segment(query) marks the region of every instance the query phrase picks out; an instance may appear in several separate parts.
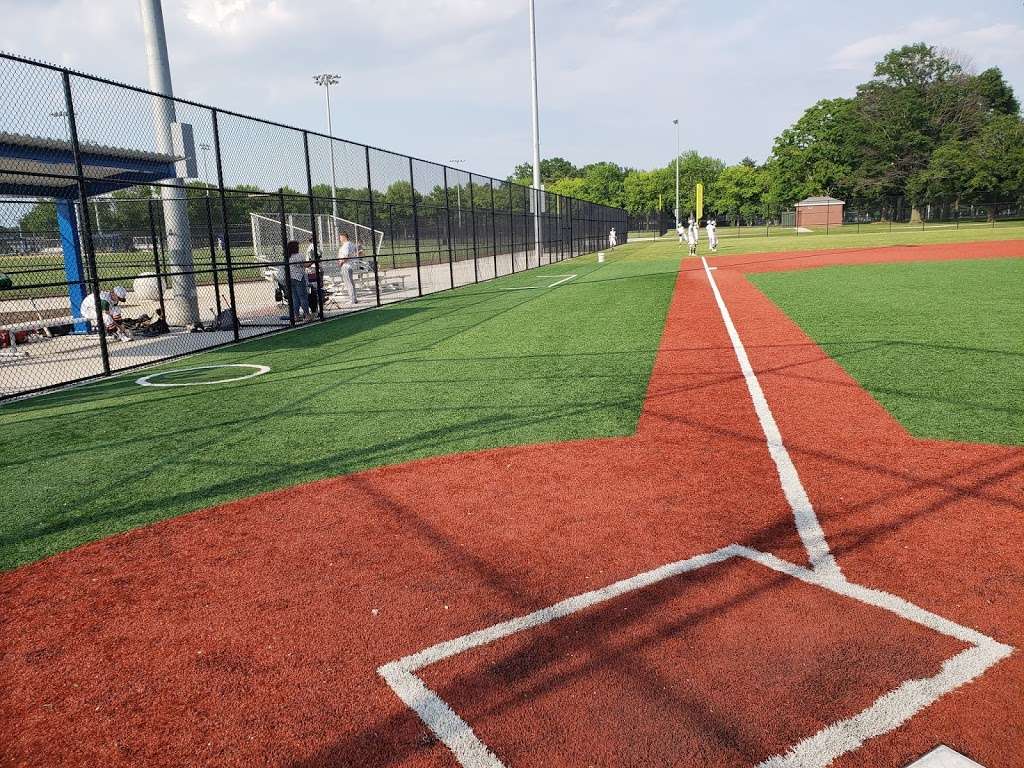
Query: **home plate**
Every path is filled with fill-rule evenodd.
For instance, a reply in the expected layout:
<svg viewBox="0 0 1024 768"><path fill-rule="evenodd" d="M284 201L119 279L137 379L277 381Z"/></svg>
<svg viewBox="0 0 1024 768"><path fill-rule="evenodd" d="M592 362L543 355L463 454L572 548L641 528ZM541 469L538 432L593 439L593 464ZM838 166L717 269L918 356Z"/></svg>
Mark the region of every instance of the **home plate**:
<svg viewBox="0 0 1024 768"><path fill-rule="evenodd" d="M944 745L940 745L906 767L907 768L985 768L981 765L956 751Z"/></svg>

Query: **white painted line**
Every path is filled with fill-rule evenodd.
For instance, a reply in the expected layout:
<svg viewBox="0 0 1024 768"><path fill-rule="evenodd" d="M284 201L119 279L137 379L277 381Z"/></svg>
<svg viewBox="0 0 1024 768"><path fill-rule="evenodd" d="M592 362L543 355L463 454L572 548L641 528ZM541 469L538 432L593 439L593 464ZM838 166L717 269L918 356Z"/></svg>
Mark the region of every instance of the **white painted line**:
<svg viewBox="0 0 1024 768"><path fill-rule="evenodd" d="M985 768L982 765L945 745L940 745L906 767L907 768Z"/></svg>
<svg viewBox="0 0 1024 768"><path fill-rule="evenodd" d="M486 746L467 723L414 673L426 666L518 633L555 621L605 601L679 575L738 556L832 592L889 611L899 617L972 645L947 661L933 678L906 681L861 712L831 725L794 745L786 754L769 757L756 768L825 768L840 756L861 747L866 740L892 731L945 694L975 679L995 663L1009 655L1014 649L978 632L945 619L890 594L850 583L825 570L804 568L769 554L734 544L715 551L678 561L567 599L553 605L428 648L381 666L377 671L398 697L407 704L465 768L504 768L504 764Z"/></svg>
<svg viewBox="0 0 1024 768"><path fill-rule="evenodd" d="M499 285L494 286L499 290L508 291L535 290L541 290L556 287L578 276L576 274L568 275L550 275L546 277L557 277L562 278L555 282L547 285L513 286L508 287Z"/></svg>
<svg viewBox="0 0 1024 768"><path fill-rule="evenodd" d="M843 575L829 548L824 532L803 486L795 466L783 442L781 434L748 357L742 342L705 258L701 256L702 263L739 363L756 412L766 439L769 452L775 464L784 493L793 513L797 530L806 550L812 567L835 579L842 580Z"/></svg>
<svg viewBox="0 0 1024 768"><path fill-rule="evenodd" d="M137 379L135 383L142 386L155 387L178 387L211 385L241 381L261 375L271 370L269 366L250 364L216 364L169 370L153 373ZM153 382L152 379L165 375L220 368L241 368L254 369L253 371L244 375L219 380L175 383L161 383Z"/></svg>
<svg viewBox="0 0 1024 768"><path fill-rule="evenodd" d="M552 288L564 283L576 277L576 274L571 274L547 286L548 288Z"/></svg>
<svg viewBox="0 0 1024 768"><path fill-rule="evenodd" d="M503 768L503 764L478 738L467 723L460 717L435 693L431 690L414 674L406 670L398 663L390 663L377 670L403 702L417 713L438 739L450 749L461 765L467 768Z"/></svg>

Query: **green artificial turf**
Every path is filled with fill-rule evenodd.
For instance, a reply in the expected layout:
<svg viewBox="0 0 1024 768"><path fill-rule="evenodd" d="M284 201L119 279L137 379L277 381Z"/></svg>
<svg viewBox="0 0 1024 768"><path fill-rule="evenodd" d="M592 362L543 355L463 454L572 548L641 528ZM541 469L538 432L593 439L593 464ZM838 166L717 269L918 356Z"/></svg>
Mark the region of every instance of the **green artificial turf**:
<svg viewBox="0 0 1024 768"><path fill-rule="evenodd" d="M910 245L1024 239L1024 221L1001 221L995 226L964 223L959 229L946 225L928 225L923 229L918 225L896 225L890 230L887 225L874 224L861 226L851 225L831 229L829 233L819 232L797 234L790 228L743 227L739 228L719 227L718 232L720 243L716 256L754 253L822 250L853 248L872 248L899 245ZM674 247L685 252L685 246L680 246L674 232L669 232L655 243L660 247ZM708 256L706 234L702 227L700 234L699 253Z"/></svg>
<svg viewBox="0 0 1024 768"><path fill-rule="evenodd" d="M754 274L749 278L915 436L978 443L1024 445L1024 258L828 267L801 271Z"/></svg>
<svg viewBox="0 0 1024 768"><path fill-rule="evenodd" d="M162 365L143 373L222 363L251 363L271 366L271 373L238 383L159 389L135 385L136 373L0 407L3 514L0 518L0 568L8 569L110 534L221 502L306 481L429 456L508 445L631 434L635 429L677 274L679 252L641 244L619 248L603 266L590 256L441 294L397 304ZM579 276L553 289L506 291L501 288L546 285L574 272Z"/></svg>

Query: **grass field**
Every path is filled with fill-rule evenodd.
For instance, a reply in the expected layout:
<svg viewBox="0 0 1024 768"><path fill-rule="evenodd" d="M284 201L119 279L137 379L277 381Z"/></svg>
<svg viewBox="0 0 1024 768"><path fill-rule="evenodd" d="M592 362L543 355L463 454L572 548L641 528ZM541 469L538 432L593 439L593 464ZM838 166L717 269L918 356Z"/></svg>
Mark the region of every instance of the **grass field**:
<svg viewBox="0 0 1024 768"><path fill-rule="evenodd" d="M844 228L840 232L795 234L792 229L774 228L766 236L764 228L742 228L741 234L720 227L718 255L859 248L875 248L888 246L1009 240L1024 238L1024 222L1000 222L997 227L976 225L953 228L945 226L931 226L924 228L907 226L895 228L890 232L887 226L871 225L862 227L858 234L855 227ZM673 244L675 248L685 250L685 246L680 246L674 234L670 233L658 240L659 245ZM699 253L707 254L706 233L702 228Z"/></svg>
<svg viewBox="0 0 1024 768"><path fill-rule="evenodd" d="M1024 444L1024 259L847 266L751 275L751 280L916 436L970 442Z"/></svg>
<svg viewBox="0 0 1024 768"><path fill-rule="evenodd" d="M634 429L674 283L678 254L669 249L648 249L600 266L587 257L194 357L153 371L220 363L259 363L273 368L265 377L210 388L156 389L135 386L136 374L0 408L0 435L6 503L13 512L0 522L0 568L7 569L87 541L211 504L322 477L423 457L504 445L628 434ZM553 289L507 291L503 288L546 285L574 272L578 276Z"/></svg>

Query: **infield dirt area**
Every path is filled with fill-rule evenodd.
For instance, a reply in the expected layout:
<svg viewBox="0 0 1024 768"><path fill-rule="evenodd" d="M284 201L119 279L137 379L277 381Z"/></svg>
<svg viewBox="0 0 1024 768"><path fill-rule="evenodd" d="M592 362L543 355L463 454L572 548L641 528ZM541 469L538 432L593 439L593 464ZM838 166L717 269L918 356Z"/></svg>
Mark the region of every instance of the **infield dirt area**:
<svg viewBox="0 0 1024 768"><path fill-rule="evenodd" d="M744 272L874 262L1021 256L1024 244L1013 242L742 256L683 262L636 435L630 437L511 448L418 461L312 483L214 507L88 545L0 575L2 679L0 765L443 766L457 765L750 766L897 768L944 742L990 768L1016 768L1024 748L1024 570L1024 448L917 440L744 277ZM416 667L421 710L404 701L377 669L443 643L474 634L665 566L737 546L765 557L723 559L637 586ZM753 404L752 375L785 442L774 444ZM814 510L794 509L793 480L778 461L784 449ZM713 287L717 287L751 365L747 376ZM992 653L973 667L966 661L973 647Z"/></svg>

